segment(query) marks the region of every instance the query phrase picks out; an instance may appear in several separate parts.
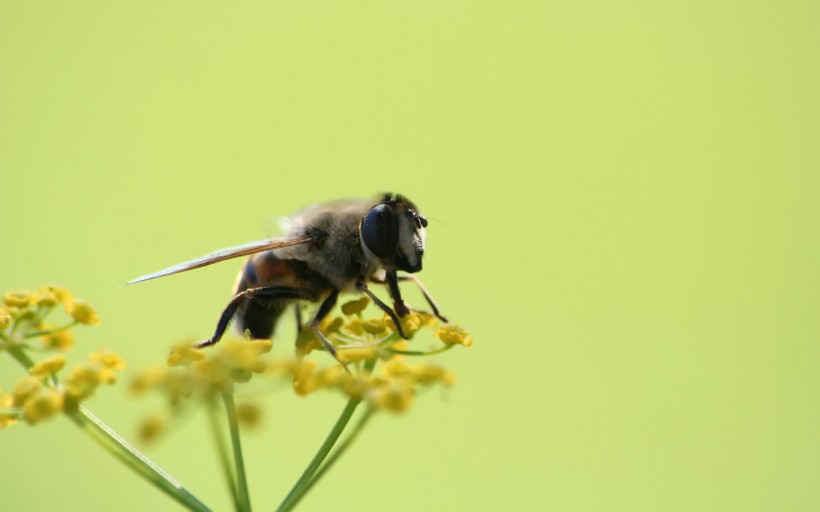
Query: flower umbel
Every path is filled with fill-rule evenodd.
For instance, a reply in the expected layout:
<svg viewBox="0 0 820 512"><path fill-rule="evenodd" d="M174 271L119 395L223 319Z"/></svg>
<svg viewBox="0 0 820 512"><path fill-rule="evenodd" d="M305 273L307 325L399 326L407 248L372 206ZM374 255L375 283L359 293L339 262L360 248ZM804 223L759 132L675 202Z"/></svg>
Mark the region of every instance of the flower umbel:
<svg viewBox="0 0 820 512"><path fill-rule="evenodd" d="M449 324L440 325L435 315L414 310L400 318L387 315L367 316L370 300L365 297L341 304L338 316L328 315L318 328L329 343L318 340L315 328L305 328L299 333L294 357L271 357L271 340L252 340L247 332L245 339L227 340L203 351L186 343L172 348L165 365L150 367L138 373L130 386L136 394L159 390L167 399L167 407L143 420L137 433L144 442L156 439L173 426L174 420L199 404L207 408L225 475L237 511L250 511L250 500L240 441L240 431L259 425L264 412L260 406L240 395L254 384L270 380L286 383L298 396L308 396L326 389L346 399L345 408L318 451L278 509L291 510L349 446L376 412L404 413L425 389L435 385L450 388L456 380L452 373L440 366L411 358L437 355L457 345L470 346L473 340L463 327ZM104 384L114 384L126 365L121 356L105 350L90 353L85 361L71 365L63 352L74 348L74 329L81 325L99 325L99 315L86 301L57 286L45 286L35 292L19 290L3 294L0 309L0 352L6 352L26 370L8 394L0 390L0 429L25 421L31 426L54 416L67 417L140 475L190 510L204 510L208 508L96 417L83 404ZM364 412L343 443L335 445L359 406L364 404ZM229 443L215 415L222 410L227 417ZM63 322L53 321L53 311L66 314ZM418 339L426 334L429 340L420 348ZM37 362L28 355L46 352Z"/></svg>

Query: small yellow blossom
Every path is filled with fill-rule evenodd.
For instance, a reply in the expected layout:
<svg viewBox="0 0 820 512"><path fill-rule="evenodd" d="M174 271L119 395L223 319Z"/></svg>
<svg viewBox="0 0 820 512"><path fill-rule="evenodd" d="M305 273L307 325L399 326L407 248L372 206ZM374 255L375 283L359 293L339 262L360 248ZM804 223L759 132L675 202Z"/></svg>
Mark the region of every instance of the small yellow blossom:
<svg viewBox="0 0 820 512"><path fill-rule="evenodd" d="M415 312L411 313L399 318L404 334L410 336L422 326L421 318ZM385 315L382 321L383 325L389 328L395 332L397 332L395 324L389 315Z"/></svg>
<svg viewBox="0 0 820 512"><path fill-rule="evenodd" d="M75 299L65 307L69 315L81 324L95 326L100 324L100 320L96 312L88 302L82 299Z"/></svg>
<svg viewBox="0 0 820 512"><path fill-rule="evenodd" d="M431 327L435 326L438 322L438 318L432 314L424 311L415 311L414 313L419 317L422 327Z"/></svg>
<svg viewBox="0 0 820 512"><path fill-rule="evenodd" d="M53 288L49 286L39 289L34 295L34 301L37 305L49 308L54 306L60 302Z"/></svg>
<svg viewBox="0 0 820 512"><path fill-rule="evenodd" d="M66 308L74 302L74 297L72 293L66 289L60 286L56 285L50 285L45 288L53 293L57 300Z"/></svg>
<svg viewBox="0 0 820 512"><path fill-rule="evenodd" d="M349 378L349 375L343 367L339 365L335 365L326 368L320 371L316 375L316 379L321 386L327 388L339 386Z"/></svg>
<svg viewBox="0 0 820 512"><path fill-rule="evenodd" d="M219 387L223 387L228 385L233 381L232 376L232 368L226 366L217 358L213 357L198 361L190 365L191 374L208 389L213 389L214 386Z"/></svg>
<svg viewBox="0 0 820 512"><path fill-rule="evenodd" d="M191 346L190 344L181 344L173 347L167 359L167 365L171 367L182 366L188 366L195 362L203 360L206 356L204 352Z"/></svg>
<svg viewBox="0 0 820 512"><path fill-rule="evenodd" d="M34 294L28 290L15 290L17 291L6 292L3 297L3 301L5 305L21 309L24 309L32 305L34 298Z"/></svg>
<svg viewBox="0 0 820 512"><path fill-rule="evenodd" d="M370 319L365 321L360 324L363 331L372 334L377 335L382 334L386 331L386 327L382 320L374 319Z"/></svg>
<svg viewBox="0 0 820 512"><path fill-rule="evenodd" d="M314 371L317 365L318 364L314 361L303 360L294 368L292 385L297 395L304 396L318 389L320 383L315 374Z"/></svg>
<svg viewBox="0 0 820 512"><path fill-rule="evenodd" d="M156 415L152 415L141 422L138 435L143 442L149 442L155 440L167 427L167 417Z"/></svg>
<svg viewBox="0 0 820 512"><path fill-rule="evenodd" d="M39 337L41 343L45 348L62 350L65 351L72 349L74 346L75 336L73 332L67 329L63 329L49 334L44 334Z"/></svg>
<svg viewBox="0 0 820 512"><path fill-rule="evenodd" d="M364 373L358 373L344 380L340 383L342 391L349 396L353 398L362 398L368 391L373 386L374 380L370 374Z"/></svg>
<svg viewBox="0 0 820 512"><path fill-rule="evenodd" d="M412 384L404 380L401 379L388 381L373 389L368 395L368 401L376 407L393 412L402 412L409 408L413 399L414 393Z"/></svg>
<svg viewBox="0 0 820 512"><path fill-rule="evenodd" d="M123 371L126 367L126 362L122 357L114 353L103 350L103 351L91 353L89 356L89 362L99 364L102 368L110 370Z"/></svg>
<svg viewBox="0 0 820 512"><path fill-rule="evenodd" d="M348 332L355 335L360 336L364 334L363 323L361 319L357 317L353 317L345 324L343 328Z"/></svg>
<svg viewBox="0 0 820 512"><path fill-rule="evenodd" d="M168 373L165 379L160 383L166 391L170 402L172 406L176 406L184 399L190 398L194 393L196 389L201 388L203 383L198 381L191 373L181 375L177 374ZM213 385L208 382L207 386L209 390L213 390Z"/></svg>
<svg viewBox="0 0 820 512"><path fill-rule="evenodd" d="M336 317L331 320L327 319L323 321L320 327L321 332L325 334L326 336L330 336L335 333L339 331L344 324L344 319L340 317Z"/></svg>
<svg viewBox="0 0 820 512"><path fill-rule="evenodd" d="M316 337L312 328L306 327L301 330L297 336L295 347L297 357L302 357L306 356L314 350L322 349L322 344Z"/></svg>
<svg viewBox="0 0 820 512"><path fill-rule="evenodd" d="M0 412L0 429L6 428L15 424L18 420L18 415L10 412ZM4 394L0 389L0 410L8 411L14 407L14 397L9 394Z"/></svg>
<svg viewBox="0 0 820 512"><path fill-rule="evenodd" d="M363 347L355 347L340 349L337 353L337 357L340 362L347 363L373 359L377 354L376 346L365 346Z"/></svg>
<svg viewBox="0 0 820 512"><path fill-rule="evenodd" d="M257 405L248 403L236 405L236 411L239 422L248 427L255 427L260 424L262 417L262 410Z"/></svg>
<svg viewBox="0 0 820 512"><path fill-rule="evenodd" d="M415 371L414 366L402 359L393 359L385 363L381 368L381 373L388 378L403 378L411 380L415 380Z"/></svg>
<svg viewBox="0 0 820 512"><path fill-rule="evenodd" d="M63 410L64 402L64 396L62 392L51 388L43 387L26 399L23 405L23 413L25 420L32 424L49 417Z"/></svg>
<svg viewBox="0 0 820 512"><path fill-rule="evenodd" d="M27 376L21 379L15 386L12 391L13 400L14 406L19 407L23 405L27 399L42 388L43 388L43 383L39 378L32 376Z"/></svg>
<svg viewBox="0 0 820 512"><path fill-rule="evenodd" d="M347 316L351 316L362 312L366 308L369 303L369 297L364 296L359 299L350 301L346 303L341 306L342 313Z"/></svg>
<svg viewBox="0 0 820 512"><path fill-rule="evenodd" d="M13 317L7 308L0 306L0 331L4 330L11 325L13 321Z"/></svg>
<svg viewBox="0 0 820 512"><path fill-rule="evenodd" d="M460 344L468 347L473 344L473 340L468 331L462 327L454 324L447 324L440 327L435 331L436 338L437 337L446 344Z"/></svg>
<svg viewBox="0 0 820 512"><path fill-rule="evenodd" d="M455 382L455 378L454 374L438 366L433 365L421 364L414 370L416 382L423 384L431 384L436 382L440 382L447 387L452 387Z"/></svg>
<svg viewBox="0 0 820 512"><path fill-rule="evenodd" d="M116 377L112 369L102 367L98 364L90 363L75 365L71 370L65 381L65 386L68 394L75 400L81 400L91 396L100 384L109 384L115 381Z"/></svg>
<svg viewBox="0 0 820 512"><path fill-rule="evenodd" d="M37 363L29 369L29 373L35 377L44 378L56 373L63 368L66 362L66 357L58 355L41 361Z"/></svg>
<svg viewBox="0 0 820 512"><path fill-rule="evenodd" d="M244 370L255 373L259 373L265 370L267 366L265 362L260 358L261 355L270 351L272 347L272 341L264 338L259 340L243 341L229 341L224 343L221 349L220 359L229 367Z"/></svg>

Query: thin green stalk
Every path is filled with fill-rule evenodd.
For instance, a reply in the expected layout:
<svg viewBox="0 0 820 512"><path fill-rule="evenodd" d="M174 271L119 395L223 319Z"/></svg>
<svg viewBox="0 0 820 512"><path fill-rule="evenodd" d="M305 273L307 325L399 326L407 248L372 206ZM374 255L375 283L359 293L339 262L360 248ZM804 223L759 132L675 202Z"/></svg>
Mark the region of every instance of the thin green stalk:
<svg viewBox="0 0 820 512"><path fill-rule="evenodd" d="M369 407L361 416L359 420L345 440L336 448L304 488L299 496L293 501L293 507L297 504L321 478L335 463L345 452L357 437L372 417L376 411L373 407Z"/></svg>
<svg viewBox="0 0 820 512"><path fill-rule="evenodd" d="M350 420L357 406L361 403L361 399L357 398L350 398L347 404L323 443L297 482L277 509L278 512L284 512L292 509L299 500L307 487L311 479L327 456Z"/></svg>
<svg viewBox="0 0 820 512"><path fill-rule="evenodd" d="M219 457L230 493L234 502L235 509L239 510L240 506L235 475L230 459L227 446L226 447L224 434L218 418L216 409L217 405L214 400L210 400L207 409L213 435L216 444Z"/></svg>
<svg viewBox="0 0 820 512"><path fill-rule="evenodd" d="M237 510L244 512L251 510L250 500L240 440L238 420L233 397L233 390L229 389L222 392L222 396L228 418L231 441L233 450L235 470L237 485Z"/></svg>
<svg viewBox="0 0 820 512"><path fill-rule="evenodd" d="M144 455L130 445L125 440L81 404L78 409L74 411L66 411L66 415L77 425L94 439L102 446L127 466L175 500L190 510L201 511L211 510Z"/></svg>
<svg viewBox="0 0 820 512"><path fill-rule="evenodd" d="M189 509L197 511L210 511L208 507L200 501L154 463L131 445L82 405L78 404L76 408L65 411L66 416L105 449L131 469L151 483L170 497ZM28 370L35 363L17 346L11 345L6 347L10 355Z"/></svg>
<svg viewBox="0 0 820 512"><path fill-rule="evenodd" d="M318 470L349 422L356 408L362 400L359 398L350 398L342 412L321 446L294 486L277 509L277 512L284 512L292 509L298 502L310 486L310 482ZM377 361L375 358L366 362L362 372L372 373Z"/></svg>
<svg viewBox="0 0 820 512"><path fill-rule="evenodd" d="M79 324L79 321L74 321L64 326L42 331L38 331L30 332L24 335L23 338L26 339L44 335L48 335L63 331L73 327Z"/></svg>
<svg viewBox="0 0 820 512"><path fill-rule="evenodd" d="M402 355L423 356L427 356L439 354L447 351L451 349L454 345L450 344L443 347L442 348L429 351L411 351L389 348L385 351L395 354Z"/></svg>

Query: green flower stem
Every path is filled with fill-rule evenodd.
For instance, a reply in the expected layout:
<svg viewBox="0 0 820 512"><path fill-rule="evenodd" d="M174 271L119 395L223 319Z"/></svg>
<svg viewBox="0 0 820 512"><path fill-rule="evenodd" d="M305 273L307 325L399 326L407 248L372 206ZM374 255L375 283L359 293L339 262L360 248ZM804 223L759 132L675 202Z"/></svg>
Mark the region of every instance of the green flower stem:
<svg viewBox="0 0 820 512"><path fill-rule="evenodd" d="M235 475L230 459L223 432L218 419L216 409L217 405L214 400L210 400L207 408L212 431L217 448L218 454L229 489L234 503L235 509L239 510L239 496L237 490Z"/></svg>
<svg viewBox="0 0 820 512"><path fill-rule="evenodd" d="M148 458L130 445L120 436L83 406L79 405L75 411L66 411L66 415L77 425L108 451L127 466L179 503L190 510L199 511L209 511L210 509L189 492Z"/></svg>
<svg viewBox="0 0 820 512"><path fill-rule="evenodd" d="M308 486L311 479L329 453L350 420L357 406L361 403L361 399L357 398L350 398L345 408L316 454L302 474L300 478L277 509L277 512L283 512L291 510L301 498Z"/></svg>
<svg viewBox="0 0 820 512"><path fill-rule="evenodd" d="M222 396L228 418L229 426L234 458L235 471L237 484L237 511L244 512L251 510L247 481L244 464L241 447L237 414L233 398L233 389L228 389L222 391Z"/></svg>
<svg viewBox="0 0 820 512"><path fill-rule="evenodd" d="M199 511L210 511L208 507L200 501L154 463L136 449L82 405L78 404L75 409L66 410L65 414L79 427L108 451L127 466L172 498L190 510ZM28 370L34 363L22 349L14 344L6 347L10 355Z"/></svg>
<svg viewBox="0 0 820 512"><path fill-rule="evenodd" d="M311 486L310 482L313 478L330 452L352 417L355 410L362 400L354 397L349 399L341 414L317 452L294 486L277 509L277 512L285 512L291 510L301 499L306 492ZM377 361L375 358L366 362L363 371L367 373L372 373Z"/></svg>
<svg viewBox="0 0 820 512"><path fill-rule="evenodd" d="M409 351L391 348L387 348L386 351L393 354L405 355L416 356L427 356L439 354L445 352L449 350L454 346L452 343L441 348L430 351Z"/></svg>
<svg viewBox="0 0 820 512"><path fill-rule="evenodd" d="M48 335L63 331L71 328L79 324L79 321L74 321L64 326L42 331L36 331L27 333L22 337L25 339L31 338L39 336Z"/></svg>
<svg viewBox="0 0 820 512"><path fill-rule="evenodd" d="M372 407L368 407L366 411L361 416L359 420L345 440L338 446L324 463L305 487L302 492L294 501L294 507L303 496L309 491L346 451L375 413L376 409Z"/></svg>

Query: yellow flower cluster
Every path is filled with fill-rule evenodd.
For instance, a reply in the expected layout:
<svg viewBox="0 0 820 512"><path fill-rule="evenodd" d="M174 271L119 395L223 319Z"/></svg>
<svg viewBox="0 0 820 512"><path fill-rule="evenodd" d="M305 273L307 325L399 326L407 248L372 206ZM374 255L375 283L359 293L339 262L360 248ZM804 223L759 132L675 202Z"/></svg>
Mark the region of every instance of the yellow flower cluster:
<svg viewBox="0 0 820 512"><path fill-rule="evenodd" d="M130 386L133 392L140 394L155 390L168 397L170 410L148 417L139 429L140 437L150 441L166 428L168 419L178 414L178 409L198 401L209 403L219 394L234 389L236 385L250 380L253 375L277 379L288 379L297 395L306 396L323 389L334 390L349 397L363 400L375 409L397 412L408 410L421 388L438 384L449 388L455 381L453 374L437 365L411 363L406 360L408 356L435 354L457 344L468 346L473 342L465 329L451 325L440 325L436 317L428 313L414 311L400 319L403 330L412 340L401 339L390 316L386 315L370 318L363 316L370 302L366 297L340 305L341 315L325 319L319 329L335 347L338 364L330 364L331 360L326 354L314 359L308 357L314 350L325 351L310 328L303 329L297 338L295 358L275 360L267 355L272 346L270 340L225 340L213 348L197 349L186 343L173 348L164 367L150 367L138 373ZM443 347L428 351L407 351L408 346L419 332L425 328L436 329L435 334L443 343ZM258 424L261 411L251 403L237 406L237 417L247 424ZM329 363L321 367L316 359Z"/></svg>
<svg viewBox="0 0 820 512"><path fill-rule="evenodd" d="M40 288L36 291L20 290L3 293L0 308L0 350L5 350L21 364L27 368L29 374L17 382L9 394L0 393L0 428L9 426L21 419L33 424L70 408L76 408L79 401L92 395L100 384L111 383L116 380L116 373L125 367L124 361L118 355L107 352L91 353L87 362L73 366L67 373L64 382L60 383L59 377L66 364L66 358L58 354L33 363L26 352L37 347L30 346L31 340L39 340L41 350L70 350L74 344L74 336L70 329L78 324L99 325L99 317L87 301L75 298L67 289L53 285ZM61 327L56 327L46 322L46 318L60 304L70 320Z"/></svg>
<svg viewBox="0 0 820 512"><path fill-rule="evenodd" d="M167 359L167 367L152 367L139 372L131 384L132 391L139 394L155 389L163 391L169 398L172 406L178 405L182 399L195 395L208 397L216 393L229 389L235 382L247 382L254 373L264 372L267 368L267 363L260 357L271 350L272 344L270 340L229 340L222 343L214 350L201 350L194 348L189 344L182 344L174 347Z"/></svg>
<svg viewBox="0 0 820 512"><path fill-rule="evenodd" d="M37 337L44 349L70 350L74 345L74 334L69 329L78 324L95 326L100 324L99 316L92 306L85 300L76 298L67 289L54 285L49 285L35 291L19 290L3 293L0 308L0 342L20 344L25 340ZM71 321L58 328L46 322L46 318L60 304Z"/></svg>
<svg viewBox="0 0 820 512"><path fill-rule="evenodd" d="M272 366L271 372L292 377L293 387L297 395L304 396L321 389L335 389L352 398L358 398L366 401L375 408L399 413L409 408L419 386L427 386L439 383L447 387L454 385L455 379L452 373L436 365L407 363L395 358L386 362L377 373L364 370L348 374L340 365L319 368L315 361L301 360L290 361Z"/></svg>
<svg viewBox="0 0 820 512"><path fill-rule="evenodd" d="M54 356L34 364L29 370L30 374L17 382L10 395L0 394L0 428L11 425L21 417L32 425L71 407L75 407L79 401L92 395L96 388L101 384L114 382L116 378L115 372L124 369L124 361L118 356L109 352L91 353L88 362L74 366L66 378L64 387L55 379L66 363L64 356Z"/></svg>

